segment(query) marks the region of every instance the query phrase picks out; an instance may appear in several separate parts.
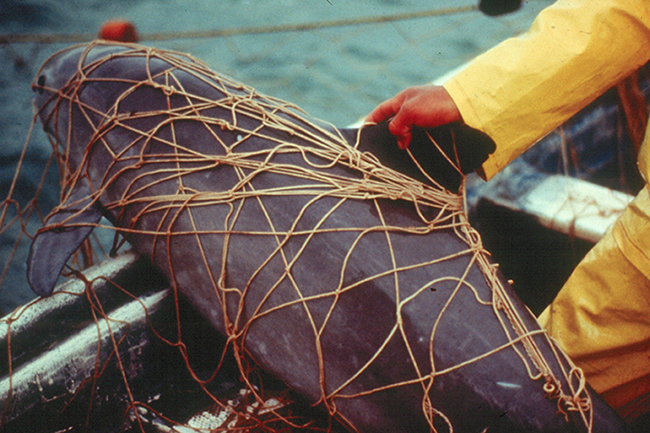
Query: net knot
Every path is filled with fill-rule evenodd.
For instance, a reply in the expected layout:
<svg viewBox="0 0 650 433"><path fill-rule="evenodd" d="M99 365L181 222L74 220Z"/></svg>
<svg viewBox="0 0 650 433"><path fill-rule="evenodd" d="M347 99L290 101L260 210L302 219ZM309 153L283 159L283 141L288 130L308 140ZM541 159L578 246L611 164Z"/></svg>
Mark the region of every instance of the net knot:
<svg viewBox="0 0 650 433"><path fill-rule="evenodd" d="M154 88L159 89L167 96L171 96L175 93L175 89L173 86L169 85L165 85L157 83L154 82L152 85Z"/></svg>
<svg viewBox="0 0 650 433"><path fill-rule="evenodd" d="M228 130L229 131L233 131L236 129L235 125L225 120L221 119L216 119L215 123L219 126L222 131Z"/></svg>

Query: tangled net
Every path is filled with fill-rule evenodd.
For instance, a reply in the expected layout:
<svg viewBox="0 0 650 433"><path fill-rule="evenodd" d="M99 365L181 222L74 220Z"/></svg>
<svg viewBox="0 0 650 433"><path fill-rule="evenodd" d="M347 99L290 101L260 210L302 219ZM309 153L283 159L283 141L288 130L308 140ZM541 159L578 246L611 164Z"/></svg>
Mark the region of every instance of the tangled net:
<svg viewBox="0 0 650 433"><path fill-rule="evenodd" d="M250 375L251 362L263 367L353 430L371 428L374 416L384 422L404 422L438 431L453 431L472 421L449 415L463 390L444 390L444 381L471 370L480 376L485 360L500 359L517 365L531 381L540 382L545 394L567 418L574 413L591 432L591 402L581 373L557 350L503 281L465 215L462 196L446 191L413 156L411 162L425 181L419 181L385 165L364 147L363 131L350 143L349 134L312 119L290 104L258 94L255 90L211 71L207 66L186 55L138 46L96 42L57 54L47 62L36 80L38 110L49 134L62 178L61 204L35 238L96 226L115 231L165 273L177 300L180 291L209 322L225 336L240 369L247 395L285 426L300 427L273 407ZM100 205L112 225L85 219L88 211ZM487 342L467 329L489 336ZM269 420L251 423L257 430ZM230 412L238 410L214 399ZM181 334L171 343L182 346ZM123 243L116 234L114 249Z"/></svg>

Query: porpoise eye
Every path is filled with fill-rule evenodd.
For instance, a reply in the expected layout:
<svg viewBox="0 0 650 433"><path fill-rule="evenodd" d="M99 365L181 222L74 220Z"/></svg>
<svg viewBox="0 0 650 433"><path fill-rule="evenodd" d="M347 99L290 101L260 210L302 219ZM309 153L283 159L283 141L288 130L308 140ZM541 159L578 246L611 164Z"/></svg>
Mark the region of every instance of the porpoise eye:
<svg viewBox="0 0 650 433"><path fill-rule="evenodd" d="M38 91L41 96L44 92L44 90L43 88L45 85L46 79L45 75L40 75L37 81L38 87L34 90L38 90Z"/></svg>

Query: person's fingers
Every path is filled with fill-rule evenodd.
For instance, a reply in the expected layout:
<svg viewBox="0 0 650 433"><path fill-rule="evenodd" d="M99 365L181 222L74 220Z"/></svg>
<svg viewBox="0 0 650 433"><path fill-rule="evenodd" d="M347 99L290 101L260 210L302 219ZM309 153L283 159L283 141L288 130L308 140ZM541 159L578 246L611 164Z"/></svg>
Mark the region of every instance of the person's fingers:
<svg viewBox="0 0 650 433"><path fill-rule="evenodd" d="M401 104L397 100L397 96L385 101L380 104L366 117L365 122L372 123L379 123L394 116L399 110Z"/></svg>
<svg viewBox="0 0 650 433"><path fill-rule="evenodd" d="M378 105L365 120L369 123L379 123L389 118L389 130L397 138L399 146L403 149L407 148L411 140L411 128L415 126L426 128L431 128L461 120L461 116L453 100L445 89L440 86L426 85L407 88L392 98Z"/></svg>
<svg viewBox="0 0 650 433"><path fill-rule="evenodd" d="M396 136L398 143L399 148L403 150L407 149L410 144L412 134L410 128L403 133L403 134Z"/></svg>
<svg viewBox="0 0 650 433"><path fill-rule="evenodd" d="M389 124L389 132L397 138L398 144L401 149L405 149L409 146L411 139L411 129L413 125L412 117L403 105L401 108Z"/></svg>

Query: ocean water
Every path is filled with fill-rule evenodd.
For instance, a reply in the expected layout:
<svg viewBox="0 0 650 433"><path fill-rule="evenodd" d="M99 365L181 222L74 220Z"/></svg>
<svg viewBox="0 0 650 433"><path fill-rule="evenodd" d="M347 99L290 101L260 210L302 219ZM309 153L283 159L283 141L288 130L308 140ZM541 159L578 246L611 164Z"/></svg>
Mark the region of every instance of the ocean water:
<svg viewBox="0 0 650 433"><path fill-rule="evenodd" d="M0 5L0 37L20 35L25 41L0 44L0 197L7 197L29 132L33 114L30 85L40 66L50 55L82 38L91 39L105 20L117 18L128 19L136 25L144 44L190 53L217 71L257 88L260 92L292 102L310 114L339 126L346 126L361 118L379 103L405 87L426 83L468 61L503 40L526 30L540 10L551 4L551 0L529 0L517 12L498 18L487 17L475 10L459 12L458 8L477 4L475 0L207 0L192 2L181 0L68 0L1 0ZM50 154L50 144L37 123L30 139L12 198L16 204L11 206L0 233L0 272L8 265L0 286L0 314L5 314L34 297L26 284L25 263L29 242L20 226L6 224L19 208L24 208L39 187L41 176ZM56 171L51 169L45 179L39 201L39 210L45 215L58 201L58 181ZM310 23L339 23L326 27L309 30L259 33L259 28ZM183 38L182 32L201 31L208 33L218 29L238 29L238 35ZM380 17L393 17L416 12L430 12L428 17L381 22ZM31 235L39 227L38 218L32 218L26 232ZM342 25L341 20L364 21ZM22 239L15 251L16 239Z"/></svg>

